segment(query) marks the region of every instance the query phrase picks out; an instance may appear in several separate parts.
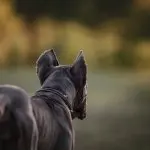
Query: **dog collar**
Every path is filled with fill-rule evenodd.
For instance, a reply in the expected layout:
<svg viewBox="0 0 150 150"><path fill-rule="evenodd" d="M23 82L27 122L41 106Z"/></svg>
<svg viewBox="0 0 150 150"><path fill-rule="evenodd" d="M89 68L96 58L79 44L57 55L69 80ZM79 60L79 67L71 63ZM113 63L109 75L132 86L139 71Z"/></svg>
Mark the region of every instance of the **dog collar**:
<svg viewBox="0 0 150 150"><path fill-rule="evenodd" d="M42 95L47 96L48 100L50 98L54 98L50 96L52 95L50 94L54 94L61 98L65 104L69 109L72 114L73 111L72 106L68 99L68 96L55 89L51 88L43 88L45 89L41 89L36 92L35 95L38 96ZM45 94L40 94L43 93ZM57 102L59 102L58 100Z"/></svg>

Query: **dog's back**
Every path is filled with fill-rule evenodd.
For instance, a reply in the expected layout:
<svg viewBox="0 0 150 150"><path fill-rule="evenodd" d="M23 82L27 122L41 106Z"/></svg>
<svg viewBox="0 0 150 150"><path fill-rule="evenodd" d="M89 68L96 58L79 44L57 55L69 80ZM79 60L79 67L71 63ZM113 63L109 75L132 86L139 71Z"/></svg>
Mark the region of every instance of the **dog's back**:
<svg viewBox="0 0 150 150"><path fill-rule="evenodd" d="M29 98L27 94L24 90L20 88L15 86L5 85L1 85L0 88L0 149L3 150L11 150L9 149L17 150L21 149L22 150L36 150L36 145L38 136L36 124L32 113L32 107L31 107Z"/></svg>
<svg viewBox="0 0 150 150"><path fill-rule="evenodd" d="M17 144L16 140L17 141L19 137L19 134L17 128L16 121L13 117L11 113L7 108L7 106L10 100L7 96L1 93L0 96L0 149L6 149L6 150L11 148L16 149L17 149Z"/></svg>
<svg viewBox="0 0 150 150"><path fill-rule="evenodd" d="M71 117L67 108L65 105L56 103L57 102L53 102L54 98L55 97L49 97L49 104L45 102L45 97L39 96L34 95L31 99L34 114L38 128L39 133L38 150L55 150L55 149L59 150L58 146L61 145L61 149L67 149L63 147L65 147L65 143L62 147L62 141L68 139L68 135L70 131L71 133L72 128L71 123ZM60 100L61 102L61 99L57 99Z"/></svg>
<svg viewBox="0 0 150 150"><path fill-rule="evenodd" d="M53 116L52 115L51 110L44 101L44 100L40 98L34 98L36 97L32 98L31 99L32 105L34 114L36 121L39 133L38 150L49 150L53 148L53 143L55 143L56 136L56 132L58 132L59 131L54 129L57 128L57 124Z"/></svg>

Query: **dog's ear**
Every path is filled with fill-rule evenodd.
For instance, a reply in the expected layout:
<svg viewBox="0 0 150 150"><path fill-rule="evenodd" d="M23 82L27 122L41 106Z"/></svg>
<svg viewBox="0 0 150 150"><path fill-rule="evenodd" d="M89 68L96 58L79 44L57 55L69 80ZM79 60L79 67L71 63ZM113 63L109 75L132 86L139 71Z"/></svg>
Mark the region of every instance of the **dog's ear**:
<svg viewBox="0 0 150 150"><path fill-rule="evenodd" d="M43 52L40 56L36 62L36 71L41 84L42 85L45 80L48 76L52 68L54 68L54 67L59 65L59 62L58 61L55 53L54 50L47 50Z"/></svg>
<svg viewBox="0 0 150 150"><path fill-rule="evenodd" d="M82 49L76 59L71 68L71 73L78 81L79 83L80 81L80 85L82 85L86 83L87 69L86 63L85 60Z"/></svg>

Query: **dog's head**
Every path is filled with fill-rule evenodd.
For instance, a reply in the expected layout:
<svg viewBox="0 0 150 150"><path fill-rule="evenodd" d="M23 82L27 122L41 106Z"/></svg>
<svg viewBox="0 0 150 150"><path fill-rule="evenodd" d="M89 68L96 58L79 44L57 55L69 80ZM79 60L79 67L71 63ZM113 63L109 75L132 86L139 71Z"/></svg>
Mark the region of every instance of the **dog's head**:
<svg viewBox="0 0 150 150"><path fill-rule="evenodd" d="M87 69L85 61L83 54L83 53L81 50L80 52L74 63L72 65L64 66L59 65L59 63L55 54L53 50L48 50L41 54L36 63L36 68L38 77L40 81L41 85L43 85L50 76L59 76L62 80L67 77L73 84L75 88L76 92L75 92L76 94L74 98L73 104L73 108L72 117L74 118L76 117L80 119L84 119L86 116L86 105L87 87Z"/></svg>

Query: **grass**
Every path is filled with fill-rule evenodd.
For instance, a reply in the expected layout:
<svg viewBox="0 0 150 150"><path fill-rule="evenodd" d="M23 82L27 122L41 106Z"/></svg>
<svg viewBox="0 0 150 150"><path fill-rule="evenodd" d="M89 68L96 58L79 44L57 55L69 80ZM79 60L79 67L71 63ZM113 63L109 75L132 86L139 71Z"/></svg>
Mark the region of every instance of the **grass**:
<svg viewBox="0 0 150 150"><path fill-rule="evenodd" d="M87 108L88 112L88 116L86 120L82 121L76 120L73 122L76 132L76 149L81 150L85 149L90 150L92 149L97 150L101 149L102 150L146 150L150 149L149 139L150 135L150 124L149 120L150 116L149 107L149 103L144 106L145 102L144 100L150 98L149 93L144 91L144 95L142 96L142 92L135 90L137 85L148 81L150 74L139 74L131 72L127 73L123 72L105 71L100 71L94 72L90 71L88 75L88 104ZM23 69L9 70L1 70L0 75L0 84L14 84L22 87L27 90L31 95L34 91L40 87L39 82L36 76L34 69L24 68ZM142 101L142 105L137 103L136 100L139 97ZM135 103L131 101L135 98Z"/></svg>

